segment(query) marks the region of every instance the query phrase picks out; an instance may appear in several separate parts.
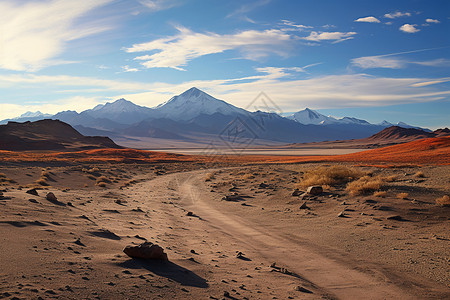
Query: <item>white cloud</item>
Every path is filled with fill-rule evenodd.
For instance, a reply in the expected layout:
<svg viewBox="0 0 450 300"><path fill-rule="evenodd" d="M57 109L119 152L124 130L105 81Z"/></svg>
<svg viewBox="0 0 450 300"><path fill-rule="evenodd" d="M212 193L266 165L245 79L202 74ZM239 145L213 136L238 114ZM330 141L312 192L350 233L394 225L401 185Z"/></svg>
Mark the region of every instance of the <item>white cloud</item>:
<svg viewBox="0 0 450 300"><path fill-rule="evenodd" d="M86 23L75 27L77 19L94 9L106 4L112 0L77 1L67 0L60 0L25 2L9 0L0 3L0 10L2 14L2 33L0 37L0 68L21 71L34 71L49 65L67 63L66 61L56 59L65 49L67 42L78 39L110 29L109 26L96 23Z"/></svg>
<svg viewBox="0 0 450 300"><path fill-rule="evenodd" d="M373 68L380 68L399 69L404 67L405 66L405 62L401 60L395 58L391 58L383 56L368 56L366 57L362 57L356 58L351 60L351 64L360 68L366 69Z"/></svg>
<svg viewBox="0 0 450 300"><path fill-rule="evenodd" d="M310 26L298 24L295 24L294 22L287 20L281 20L282 22L281 24L289 27L281 29L284 31L302 31L306 29L310 29L314 27Z"/></svg>
<svg viewBox="0 0 450 300"><path fill-rule="evenodd" d="M440 23L440 21L436 19L427 18L426 21L428 23Z"/></svg>
<svg viewBox="0 0 450 300"><path fill-rule="evenodd" d="M70 109L79 111L84 109L91 108L97 104L123 97L140 105L155 106L167 100L175 94L179 94L193 86L200 88L218 98L223 99L239 107L245 107L262 91L269 95L283 111L295 111L301 108L313 105L318 108L366 107L430 101L450 96L450 90L440 90L433 88L433 84L447 80L449 78L405 78L377 77L364 74L336 75L324 76L301 79L289 79L293 72L301 72L309 66L300 68L283 68L269 67L257 69L258 74L250 77L214 80L197 80L173 84L157 82L147 83L134 82L112 81L86 77L21 75L0 77L0 86L8 85L14 89L19 88L41 88L46 94L42 104L28 104L21 106L3 101L0 113L0 118L14 117L24 112L38 110L49 113ZM97 88L103 94L108 93L114 97L101 98L85 96L48 101L48 95L55 96L60 89L66 91L68 86L78 86L83 93L87 87Z"/></svg>
<svg viewBox="0 0 450 300"><path fill-rule="evenodd" d="M146 7L148 9L153 12L169 9L171 8L179 5L179 2L175 0L139 0L139 3Z"/></svg>
<svg viewBox="0 0 450 300"><path fill-rule="evenodd" d="M396 11L398 12L391 13L387 13L383 16L386 18L395 19L393 18L403 17L407 17L411 16L411 13L407 12L402 12Z"/></svg>
<svg viewBox="0 0 450 300"><path fill-rule="evenodd" d="M235 49L240 50L245 58L253 60L272 54L285 55L290 42L292 41L291 36L280 30L266 30L262 31L252 30L243 31L235 34L222 35L215 33L197 33L183 27L177 27L179 34L172 36L151 41L146 43L136 44L124 50L129 53L153 51L159 52L149 55L137 56L135 60L143 61L140 63L147 68L171 68L183 70L181 67L186 65L188 61L208 54L221 53L225 51Z"/></svg>
<svg viewBox="0 0 450 300"><path fill-rule="evenodd" d="M318 42L326 40L341 41L351 39L353 38L353 35L356 35L356 32L320 32L312 31L308 37L304 37L305 40Z"/></svg>
<svg viewBox="0 0 450 300"><path fill-rule="evenodd" d="M366 17L364 17L356 19L355 22L361 22L376 23L380 23L380 19L379 21L376 17L370 16Z"/></svg>
<svg viewBox="0 0 450 300"><path fill-rule="evenodd" d="M139 70L140 69L130 67L127 65L123 66L122 67L123 71L126 72L138 72Z"/></svg>
<svg viewBox="0 0 450 300"><path fill-rule="evenodd" d="M412 24L406 24L402 25L399 29L401 31L408 33L415 33L420 31L421 30L415 27L418 25Z"/></svg>

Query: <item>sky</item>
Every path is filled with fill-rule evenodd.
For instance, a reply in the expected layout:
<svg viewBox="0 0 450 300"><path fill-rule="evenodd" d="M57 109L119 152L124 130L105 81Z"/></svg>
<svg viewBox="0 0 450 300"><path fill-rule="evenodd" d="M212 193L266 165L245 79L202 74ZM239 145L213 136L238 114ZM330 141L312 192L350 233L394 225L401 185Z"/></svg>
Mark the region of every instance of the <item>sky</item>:
<svg viewBox="0 0 450 300"><path fill-rule="evenodd" d="M153 107L194 86L218 98L244 109L263 91L285 115L308 107L336 117L353 116L377 123L386 120L393 123L400 121L433 129L450 126L450 0L297 0L252 0L248 1L198 0L96 0L84 1L62 0L0 0L0 119L15 117L30 110L51 113L67 110L81 111L122 97L140 105Z"/></svg>

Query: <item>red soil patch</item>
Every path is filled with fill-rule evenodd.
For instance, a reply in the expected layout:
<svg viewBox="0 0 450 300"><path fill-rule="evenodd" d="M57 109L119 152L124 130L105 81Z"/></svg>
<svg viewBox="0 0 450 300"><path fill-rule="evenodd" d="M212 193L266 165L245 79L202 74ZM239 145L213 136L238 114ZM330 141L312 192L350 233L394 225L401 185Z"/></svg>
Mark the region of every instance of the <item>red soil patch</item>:
<svg viewBox="0 0 450 300"><path fill-rule="evenodd" d="M0 161L49 162L53 161L66 162L137 162L141 163L172 162L206 162L239 163L290 163L313 162L351 162L378 165L381 167L396 167L391 164L423 164L450 165L450 137L442 137L438 138L429 138L391 146L344 155L328 156L265 156L261 155L249 156L200 156L175 154L131 149L104 149L88 150L73 152L24 152L0 151Z"/></svg>

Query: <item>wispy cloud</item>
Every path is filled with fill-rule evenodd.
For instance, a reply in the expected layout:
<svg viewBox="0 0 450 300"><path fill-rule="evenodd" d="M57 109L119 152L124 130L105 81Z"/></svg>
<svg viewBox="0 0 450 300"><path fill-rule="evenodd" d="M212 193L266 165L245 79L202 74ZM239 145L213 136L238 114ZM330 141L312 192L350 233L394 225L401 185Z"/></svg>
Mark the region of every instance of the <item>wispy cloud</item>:
<svg viewBox="0 0 450 300"><path fill-rule="evenodd" d="M231 13L226 16L226 18L236 17L242 19L251 23L256 23L254 20L247 16L248 13L251 12L257 8L268 4L272 1L270 0L260 0L245 4L242 5Z"/></svg>
<svg viewBox="0 0 450 300"><path fill-rule="evenodd" d="M176 6L180 5L180 2L176 0L139 0L139 3L146 7L149 10L153 12L169 9Z"/></svg>
<svg viewBox="0 0 450 300"><path fill-rule="evenodd" d="M298 24L295 24L294 22L287 20L281 20L281 25L288 26L282 29L284 31L302 31L306 29L311 29L314 27L310 26Z"/></svg>
<svg viewBox="0 0 450 300"><path fill-rule="evenodd" d="M411 13L407 12L402 12L398 11L396 12L391 13L387 13L383 16L386 18L394 19L395 18L403 17L407 17L411 16Z"/></svg>
<svg viewBox="0 0 450 300"><path fill-rule="evenodd" d="M356 19L355 22L359 22L376 23L380 23L380 20L373 16L367 16L369 17L364 17Z"/></svg>
<svg viewBox="0 0 450 300"><path fill-rule="evenodd" d="M319 42L322 41L333 41L338 42L350 39L354 38L352 37L358 33L354 32L320 32L312 31L309 36L302 38L309 41Z"/></svg>
<svg viewBox="0 0 450 300"><path fill-rule="evenodd" d="M399 29L399 30L404 32L407 33L415 33L420 31L421 30L415 27L418 25L414 24L406 24L402 25Z"/></svg>
<svg viewBox="0 0 450 300"><path fill-rule="evenodd" d="M393 53L389 54L374 56L370 56L355 58L350 61L352 65L363 69L376 68L380 68L399 69L404 68L412 64L431 67L450 67L450 59L437 59L425 61L414 61L403 59L396 57L403 54L407 54L441 49L443 48L430 48L428 49L421 49L409 51Z"/></svg>
<svg viewBox="0 0 450 300"><path fill-rule="evenodd" d="M292 39L290 35L280 30L266 30L262 31L252 30L248 30L233 34L222 35L215 33L197 33L183 27L177 27L179 33L176 35L151 41L146 43L136 44L129 48L125 49L126 52L131 53L158 51L157 53L135 57L135 60L141 61L141 64L147 68L172 68L180 70L191 60L205 55L223 52L229 50L237 49L243 54L244 58L254 60L272 54L285 55L288 46Z"/></svg>
<svg viewBox="0 0 450 300"><path fill-rule="evenodd" d="M9 0L0 3L0 10L2 14L2 33L0 37L0 68L21 71L35 71L49 65L68 63L61 59L55 59L63 53L68 42L111 29L111 25L86 22L82 25L75 23L79 18L91 11L112 1L112 0L77 1L65 0L39 1L25 2Z"/></svg>
<svg viewBox="0 0 450 300"><path fill-rule="evenodd" d="M70 109L79 111L110 100L122 97L141 105L154 106L191 87L196 86L219 98L241 107L245 107L259 92L264 91L285 111L294 111L314 104L315 108L354 107L366 107L430 101L450 96L450 91L439 89L433 87L436 83L448 81L448 78L417 78L413 77L403 78L379 77L363 74L335 75L303 78L305 79L291 78L296 73L302 73L309 66L303 67L282 68L276 67L257 68L257 75L248 77L214 80L196 80L173 84L158 82L147 83L135 82L125 82L121 80L104 80L86 77L21 75L0 77L0 86L4 87L8 85L14 88L39 88L48 92L55 89L59 86L80 88L80 96L75 98L68 97L50 101L46 98L43 105L31 104L25 104L22 108L6 101L2 105L6 110L0 111L0 118L12 117L28 110L54 113L58 111ZM90 97L86 91L88 87L109 93L109 97Z"/></svg>

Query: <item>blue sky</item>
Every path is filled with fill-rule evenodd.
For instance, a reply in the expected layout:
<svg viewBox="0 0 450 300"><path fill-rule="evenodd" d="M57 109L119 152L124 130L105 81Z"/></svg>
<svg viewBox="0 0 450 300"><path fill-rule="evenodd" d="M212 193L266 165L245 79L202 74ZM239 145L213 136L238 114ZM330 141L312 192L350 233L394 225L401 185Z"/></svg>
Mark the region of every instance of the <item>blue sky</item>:
<svg viewBox="0 0 450 300"><path fill-rule="evenodd" d="M250 1L188 0L96 0L87 1L55 0L25 1L0 0L2 15L0 22L0 119L17 116L27 111L54 113L64 110L82 110L123 97L138 104L152 107L193 86L240 107L245 107L263 90L285 114L308 107L336 117L349 116L364 118L371 122L400 121L431 128L449 126L450 98L450 0L337 1L333 0L254 0Z"/></svg>

